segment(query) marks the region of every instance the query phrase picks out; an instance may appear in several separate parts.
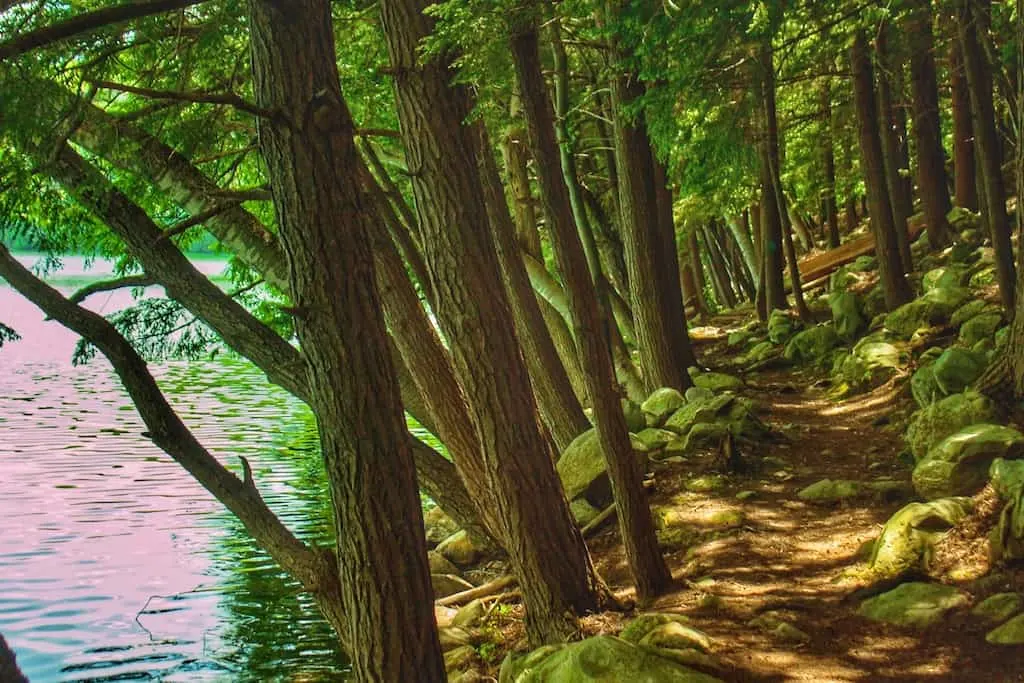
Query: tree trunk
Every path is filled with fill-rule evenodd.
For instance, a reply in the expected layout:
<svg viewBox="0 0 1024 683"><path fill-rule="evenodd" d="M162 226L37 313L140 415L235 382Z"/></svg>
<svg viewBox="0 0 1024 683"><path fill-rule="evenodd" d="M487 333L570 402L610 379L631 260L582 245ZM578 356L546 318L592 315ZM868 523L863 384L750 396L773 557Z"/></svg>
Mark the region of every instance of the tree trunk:
<svg viewBox="0 0 1024 683"><path fill-rule="evenodd" d="M975 161L973 124L971 118L970 95L964 71L962 47L958 39L954 39L950 46L950 68L951 105L953 128L953 147L955 190L955 205L978 212L979 204L976 180L977 171Z"/></svg>
<svg viewBox="0 0 1024 683"><path fill-rule="evenodd" d="M752 276L757 272L757 261L754 247L749 228L749 211L745 211L742 219L737 218L727 219L727 225L742 255L743 261L747 272Z"/></svg>
<svg viewBox="0 0 1024 683"><path fill-rule="evenodd" d="M695 288L698 299L698 303L703 311L708 312L708 306L705 291L705 282L704 272L699 243L697 237L697 228L692 226L687 229L687 246L689 261L694 279Z"/></svg>
<svg viewBox="0 0 1024 683"><path fill-rule="evenodd" d="M525 269L515 237L515 227L508 212L501 181L485 129L480 123L476 128L480 137L477 158L487 202L490 223L519 339L529 371L532 386L542 418L554 441L557 451L561 454L577 436L590 427L590 423L583 412L548 330Z"/></svg>
<svg viewBox="0 0 1024 683"><path fill-rule="evenodd" d="M983 205L987 212L987 222L994 250L1001 299L1007 311L1014 311L1016 275L1012 248L1010 224L1006 208L1006 195L1001 166L1001 147L996 127L992 88L991 69L982 52L978 37L979 27L987 24L988 2L974 4L965 0L957 0L958 26L970 96L973 128L975 135L977 159L983 180L984 200Z"/></svg>
<svg viewBox="0 0 1024 683"><path fill-rule="evenodd" d="M376 220L370 202L357 183L359 159L352 136L354 125L339 88L329 1L323 0L292 2L286 10L275 3L251 0L249 6L255 100L261 108L280 112L280 117L259 121L260 143L274 195L281 240L289 263L289 281L295 304L296 330L308 363L309 384L334 508L341 601L348 618L349 656L357 679L368 681L422 680L443 682L446 677L432 606L433 599L418 488L395 372L387 351L387 339L377 293L369 236Z"/></svg>
<svg viewBox="0 0 1024 683"><path fill-rule="evenodd" d="M918 185L925 216L928 242L932 249L938 249L949 243L950 231L946 216L951 208L945 168L945 155L942 147L932 25L931 0L913 0L916 6L905 27L911 44L910 69L912 88L912 118L918 161Z"/></svg>
<svg viewBox="0 0 1024 683"><path fill-rule="evenodd" d="M710 272L713 291L720 307L730 309L734 308L737 302L729 283L729 279L723 257L713 236L713 221L708 225L702 226L701 230L704 244L708 258Z"/></svg>
<svg viewBox="0 0 1024 683"><path fill-rule="evenodd" d="M610 322L602 319L592 278L601 276L590 269L571 213L569 190L553 163L557 155L553 113L544 91L535 25L528 19L524 29L511 37L511 49L537 167L542 198L552 222L550 232L556 247L555 251L570 299L576 341L586 372L588 391L592 399L598 439L605 456L617 508L621 534L628 563L635 582L638 598L644 603L665 591L671 581L671 575L660 552L638 460L633 453L616 383L606 326Z"/></svg>
<svg viewBox="0 0 1024 683"><path fill-rule="evenodd" d="M479 495L487 496L524 597L527 635L533 644L562 641L578 631L574 615L597 609L607 590L594 569L588 551L570 513L541 430L525 364L517 342L490 232L479 228L488 221L485 200L476 167L472 134L463 124L472 109L464 86L452 86L453 74L444 60L424 58L418 47L431 32L432 22L425 14L427 0L384 0L381 4L381 18L392 64L399 115L429 274L438 297L437 319L450 344L456 372L470 401L472 419L481 443L486 482Z"/></svg>
<svg viewBox="0 0 1024 683"><path fill-rule="evenodd" d="M889 194L899 253L903 272L908 273L913 270L913 266L908 229L908 221L912 213L912 199L902 178L902 159L893 92L893 86L895 75L902 66L889 51L887 41L889 23L884 23L876 34L875 51L878 68L877 85L880 129L879 134L881 140L887 187Z"/></svg>
<svg viewBox="0 0 1024 683"><path fill-rule="evenodd" d="M859 129L862 166L870 207L871 226L875 238L877 259L887 310L891 310L912 299L912 292L904 273L900 259L887 186L879 130L873 73L867 42L863 32L858 32L850 51L853 79L855 105Z"/></svg>
<svg viewBox="0 0 1024 683"><path fill-rule="evenodd" d="M771 55L770 45L762 47L758 66L760 70L755 79L761 120L764 121L763 137L759 145L760 183L761 189L761 252L766 314L777 309L784 310L788 308L785 292L783 269L783 238L782 213L774 186L773 159L778 157L777 138L770 135L765 110L768 86L774 83L774 76Z"/></svg>

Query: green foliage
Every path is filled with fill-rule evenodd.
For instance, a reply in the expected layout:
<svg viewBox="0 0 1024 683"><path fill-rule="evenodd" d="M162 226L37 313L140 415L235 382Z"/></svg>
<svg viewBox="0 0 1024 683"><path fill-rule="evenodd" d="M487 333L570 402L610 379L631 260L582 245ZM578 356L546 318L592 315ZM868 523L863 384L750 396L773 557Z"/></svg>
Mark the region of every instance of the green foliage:
<svg viewBox="0 0 1024 683"><path fill-rule="evenodd" d="M4 343L18 341L21 337L14 329L0 322L0 348L3 348Z"/></svg>

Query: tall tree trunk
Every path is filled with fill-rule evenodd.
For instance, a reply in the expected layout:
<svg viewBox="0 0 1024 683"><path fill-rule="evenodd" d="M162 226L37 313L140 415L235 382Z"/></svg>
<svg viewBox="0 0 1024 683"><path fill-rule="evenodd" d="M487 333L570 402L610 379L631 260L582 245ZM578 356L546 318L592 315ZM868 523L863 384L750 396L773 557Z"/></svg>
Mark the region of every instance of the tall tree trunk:
<svg viewBox="0 0 1024 683"><path fill-rule="evenodd" d="M930 245L934 250L944 246L950 241L950 228L946 217L951 207L945 168L945 155L942 147L932 25L931 0L914 0L914 9L906 25L906 31L911 44L910 69L912 88L912 106L913 130L917 152L918 185L925 216L927 236Z"/></svg>
<svg viewBox="0 0 1024 683"><path fill-rule="evenodd" d="M475 143L463 123L472 109L466 88L452 85L453 74L447 63L437 58L425 60L418 48L431 31L433 22L425 14L427 0L384 0L381 4L381 18L394 72L399 119L409 165L428 271L438 296L437 319L450 344L457 375L470 400L471 416L481 444L487 486L479 495L489 496L498 529L524 596L527 635L533 644L561 641L577 632L575 615L597 609L607 593L570 513L541 430L525 364L517 342L490 232L478 228L487 221L486 205L474 157Z"/></svg>
<svg viewBox="0 0 1024 683"><path fill-rule="evenodd" d="M646 601L662 593L671 582L671 575L660 552L638 462L633 453L616 383L606 324L610 322L602 319L592 278L601 276L590 269L571 214L569 191L564 178L557 170L557 145L553 113L544 91L535 23L531 17L524 19L525 27L511 38L511 49L537 167L542 198L552 221L551 234L556 246L555 253L570 297L574 331L580 355L585 365L588 391L592 398L598 439L605 456L617 508L621 535L639 599Z"/></svg>
<svg viewBox="0 0 1024 683"><path fill-rule="evenodd" d="M751 276L755 275L757 270L757 262L754 244L752 240L749 226L750 220L750 215L749 211L744 211L742 218L733 218L726 221L729 229L742 255L743 261L747 271Z"/></svg>
<svg viewBox="0 0 1024 683"><path fill-rule="evenodd" d="M762 259L766 311L788 308L785 292L783 269L783 236L782 213L785 207L780 207L778 195L775 190L774 173L778 156L778 138L772 136L767 119L766 106L769 88L774 88L774 74L770 44L766 43L760 51L758 64L759 72L756 77L756 88L761 118L763 122L762 139L759 145L761 199Z"/></svg>
<svg viewBox="0 0 1024 683"><path fill-rule="evenodd" d="M886 22L880 27L875 40L875 53L878 67L877 84L880 130L884 167L901 263L904 273L912 272L913 266L907 222L912 214L912 199L902 178L902 159L893 91L893 85L896 81L895 75L903 66L889 50L887 35L891 25Z"/></svg>
<svg viewBox="0 0 1024 683"><path fill-rule="evenodd" d="M713 235L713 221L708 225L702 226L701 231L710 269L712 286L716 299L721 307L731 309L735 307L737 302L729 283L729 279L724 260Z"/></svg>
<svg viewBox="0 0 1024 683"><path fill-rule="evenodd" d="M259 106L282 114L259 122L261 149L271 181L281 238L289 264L289 281L296 308L296 329L309 367L308 376L334 508L342 606L348 616L349 655L357 679L369 681L419 680L444 681L446 676L432 608L433 599L419 496L395 372L387 352L387 339L377 294L369 239L375 212L355 181L359 160L352 135L354 125L339 88L329 1L323 0L292 2L286 11L275 3L252 0L249 5L255 99Z"/></svg>
<svg viewBox="0 0 1024 683"><path fill-rule="evenodd" d="M850 51L850 57L853 74L854 98L860 136L862 166L870 207L870 220L875 239L877 260L887 309L891 310L912 299L912 292L904 273L900 259L887 186L879 130L873 72L866 38L862 31L857 33Z"/></svg>
<svg viewBox="0 0 1024 683"><path fill-rule="evenodd" d="M1002 153L995 118L990 67L980 47L978 35L981 26L987 26L988 2L974 3L963 0L957 0L957 11L959 35L963 50L964 66L969 88L978 162L983 180L984 199L983 206L987 211L987 222L994 250L1001 299L1007 311L1014 311L1016 275L1012 248L1010 224L1006 208L1006 195L1001 166Z"/></svg>
<svg viewBox="0 0 1024 683"><path fill-rule="evenodd" d="M687 230L687 244L688 258L694 279L694 283L698 302L704 311L708 311L707 300L705 294L705 278L699 243L697 237L697 228L691 225Z"/></svg>
<svg viewBox="0 0 1024 683"><path fill-rule="evenodd" d="M515 227L509 214L500 177L486 133L482 125L477 125L479 148L477 158L487 202L490 223L516 326L517 333L530 374L531 382L542 418L553 439L558 452L563 452L577 436L590 427L546 326L542 313L529 281L515 236Z"/></svg>
<svg viewBox="0 0 1024 683"><path fill-rule="evenodd" d="M955 201L958 206L978 212L979 204L976 180L977 173L975 160L973 124L971 117L970 95L964 70L962 46L957 38L950 43L950 79L953 132L953 155L954 159Z"/></svg>

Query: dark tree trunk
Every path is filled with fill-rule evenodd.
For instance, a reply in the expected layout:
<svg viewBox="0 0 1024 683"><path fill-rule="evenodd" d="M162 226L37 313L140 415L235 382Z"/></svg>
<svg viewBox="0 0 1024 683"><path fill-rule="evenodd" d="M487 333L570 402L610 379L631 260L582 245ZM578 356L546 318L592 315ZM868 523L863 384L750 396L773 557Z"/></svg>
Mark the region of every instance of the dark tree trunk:
<svg viewBox="0 0 1024 683"><path fill-rule="evenodd" d="M902 156L893 91L893 85L896 81L895 75L903 66L889 51L887 37L890 25L886 23L880 27L875 40L875 51L878 68L877 85L880 131L886 180L903 272L908 273L913 270L913 266L907 222L912 214L912 199L902 178Z"/></svg>
<svg viewBox="0 0 1024 683"><path fill-rule="evenodd" d="M704 269L698 240L696 227L690 227L687 232L687 242L688 258L693 276L696 293L699 304L704 311L708 311L708 307L705 292L705 287L706 283Z"/></svg>
<svg viewBox="0 0 1024 683"><path fill-rule="evenodd" d="M913 130L917 152L918 185L925 216L927 236L930 245L934 250L949 243L949 225L946 217L951 207L945 167L945 154L942 146L932 24L931 0L913 0L916 6L905 26L911 47L910 64L912 95Z"/></svg>
<svg viewBox="0 0 1024 683"><path fill-rule="evenodd" d="M463 125L470 112L470 99L464 87L452 85L453 73L442 59L424 59L418 48L431 31L433 21L424 14L427 0L386 0L381 3L381 19L392 62L399 119L409 165L428 271L439 298L436 314L450 345L457 375L470 401L471 417L480 440L486 479L485 490L479 492L491 505L502 544L506 547L526 603L526 631L532 644L561 641L577 632L575 615L597 609L606 593L568 508L539 422L524 360L518 346L490 232L479 228L489 219L474 156L475 145L470 130Z"/></svg>
<svg viewBox="0 0 1024 683"><path fill-rule="evenodd" d="M977 159L983 181L984 198L982 205L987 212L987 222L994 250L1001 299L1007 311L1014 311L1016 275L1012 248L1010 224L1006 208L1006 195L1001 166L1001 145L996 127L992 88L991 69L981 49L978 36L980 26L987 25L988 2L974 3L963 0L957 0L958 26L970 96L973 128L975 136Z"/></svg>
<svg viewBox="0 0 1024 683"><path fill-rule="evenodd" d="M886 180L879 130L873 73L867 42L863 32L858 32L850 51L853 79L855 105L860 135L862 166L870 207L870 222L875 239L877 260L887 309L891 310L912 299L912 292L904 274L899 254Z"/></svg>
<svg viewBox="0 0 1024 683"><path fill-rule="evenodd" d="M766 107L769 87L774 88L774 73L770 44L762 47L758 66L760 70L756 77L756 86L763 136L759 145L761 200L761 252L766 312L778 309L787 309L783 271L783 236L782 213L785 207L780 207L778 195L775 190L774 173L773 169L777 167L778 153L777 129L774 136L770 130Z"/></svg>
<svg viewBox="0 0 1024 683"><path fill-rule="evenodd" d="M542 418L552 437L558 452L562 452L581 433L590 427L590 423L583 412L548 330L522 261L520 250L515 238L515 227L509 214L500 177L486 133L482 125L477 125L477 131L480 137L477 158L487 202L490 223L515 322L517 333L530 374L531 382Z"/></svg>
<svg viewBox="0 0 1024 683"><path fill-rule="evenodd" d="M973 124L971 117L970 95L964 70L962 46L956 38L950 45L950 72L951 105L953 128L953 147L955 190L955 201L958 206L978 212L979 204L976 180L977 173L975 160Z"/></svg>
<svg viewBox="0 0 1024 683"><path fill-rule="evenodd" d="M273 2L250 1L250 21L255 100L260 107L280 112L280 117L260 120L260 144L273 190L281 238L289 264L289 281L295 305L296 328L308 364L311 401L317 421L334 507L342 607L347 615L349 654L357 679L369 681L445 681L446 674L435 624L420 501L395 372L387 350L387 339L377 293L369 237L376 221L370 201L356 183L359 161L352 134L355 128L339 87L329 1L313 0L291 3L286 11Z"/></svg>

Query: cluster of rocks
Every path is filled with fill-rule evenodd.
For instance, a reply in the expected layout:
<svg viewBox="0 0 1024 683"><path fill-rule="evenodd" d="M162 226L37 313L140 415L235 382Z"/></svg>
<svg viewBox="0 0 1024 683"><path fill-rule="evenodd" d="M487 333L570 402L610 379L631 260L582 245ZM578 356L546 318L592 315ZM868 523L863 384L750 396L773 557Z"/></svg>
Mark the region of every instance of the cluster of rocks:
<svg viewBox="0 0 1024 683"><path fill-rule="evenodd" d="M498 683L577 683L585 681L656 681L668 683L720 683L721 679L714 675L721 669L712 652L714 643L706 634L690 625L688 619L683 615L654 613L642 615L630 623L619 636L599 635L575 643L546 646L523 655L509 655L502 664Z"/></svg>

